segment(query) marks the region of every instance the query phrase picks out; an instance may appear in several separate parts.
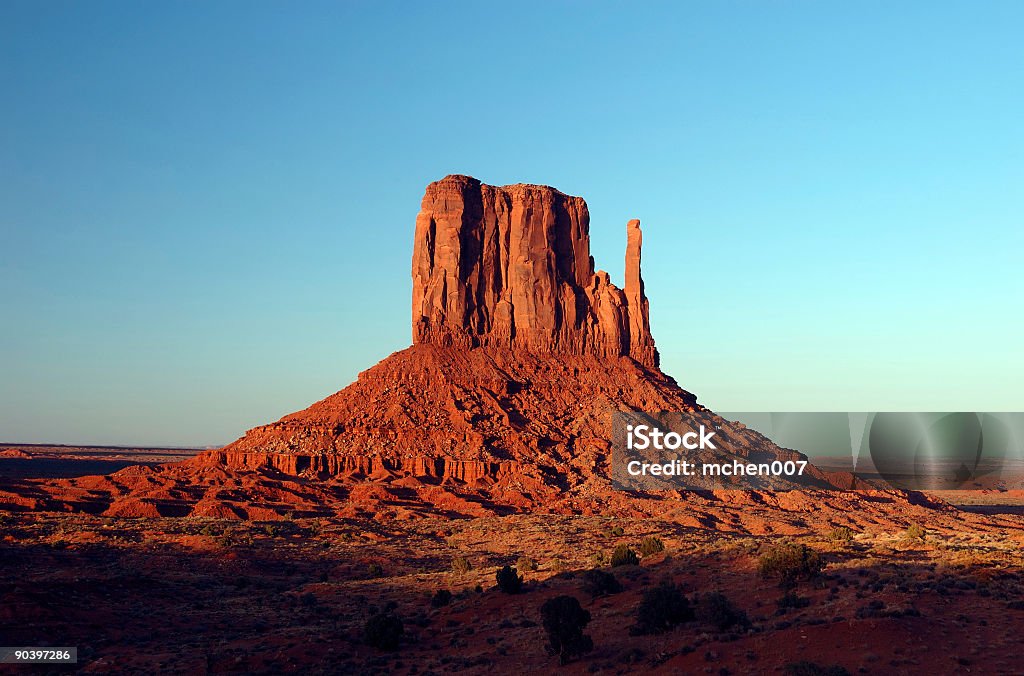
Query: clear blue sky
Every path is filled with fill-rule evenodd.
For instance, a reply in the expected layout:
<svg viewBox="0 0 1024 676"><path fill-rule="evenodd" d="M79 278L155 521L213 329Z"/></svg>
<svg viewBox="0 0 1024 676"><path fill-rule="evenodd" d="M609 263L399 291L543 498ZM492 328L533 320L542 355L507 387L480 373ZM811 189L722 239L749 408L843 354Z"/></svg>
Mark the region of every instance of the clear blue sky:
<svg viewBox="0 0 1024 676"><path fill-rule="evenodd" d="M409 268L414 220L425 184L451 173L468 173L490 183L542 182L589 200L596 262L621 283L627 218L642 218L645 234L644 273L664 369L717 410L1022 410L1024 377L1021 256L1024 245L1024 2L988 2L414 3L350 2L6 2L0 3L0 318L0 441L215 445L338 390L375 362L410 343Z"/></svg>

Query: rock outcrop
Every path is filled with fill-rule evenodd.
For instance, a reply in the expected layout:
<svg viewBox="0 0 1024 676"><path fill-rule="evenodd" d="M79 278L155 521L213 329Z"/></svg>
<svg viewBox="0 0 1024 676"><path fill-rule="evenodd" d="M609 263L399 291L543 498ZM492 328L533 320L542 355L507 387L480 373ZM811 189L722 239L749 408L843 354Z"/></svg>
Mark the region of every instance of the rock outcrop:
<svg viewBox="0 0 1024 676"><path fill-rule="evenodd" d="M360 374L357 382L305 409L253 430L227 447L198 456L199 465L240 469L268 468L289 475L325 478L407 477L490 485L487 491L524 491L553 500L566 491L587 493L608 487L613 413L617 411L680 411L716 432L717 445L729 456L798 459L797 453L779 448L759 434L716 416L659 369L641 272L642 234L638 220L628 222L624 289L611 285L607 272L595 271L589 243L589 215L585 201L548 187L520 184L496 188L465 176L450 176L428 185L417 220L412 268L414 344ZM815 469L808 478L809 485L828 486L831 480Z"/></svg>
<svg viewBox="0 0 1024 676"><path fill-rule="evenodd" d="M640 271L642 236L638 219L627 225L626 282L624 291L612 284L606 271L595 271L590 249L588 208L583 198L566 195L550 187L520 184L496 188L466 176L451 175L428 186L417 218L412 266L413 290L412 302L413 342L444 346L467 347L493 346L535 353L558 353L607 357L628 356L647 368L658 368L659 358L649 327L648 306Z"/></svg>
<svg viewBox="0 0 1024 676"><path fill-rule="evenodd" d="M624 289L613 286L605 272L595 272L590 254L587 203L547 187L518 185L496 188L464 176L450 176L429 186L417 221L413 273L413 344L359 374L357 381L305 409L253 429L224 448L207 451L181 463L124 469L111 476L35 482L17 490L0 491L0 508L85 512L121 516L186 516L264 519L290 514L404 518L429 514L474 516L524 511L586 513L654 514L682 508L695 525L712 523L689 512L697 503L774 504L793 500L762 492L736 498L710 478L701 492L670 490L678 500L663 500L665 493L612 490L613 414L617 412L676 412L715 432L716 449L726 458L754 461L803 459L752 430L713 414L660 369L648 318L648 303L640 270L642 243L639 221L628 222ZM868 488L856 476L825 473L811 466L798 482L766 477L753 484L765 492L791 488ZM801 516L820 507L817 502L799 507Z"/></svg>

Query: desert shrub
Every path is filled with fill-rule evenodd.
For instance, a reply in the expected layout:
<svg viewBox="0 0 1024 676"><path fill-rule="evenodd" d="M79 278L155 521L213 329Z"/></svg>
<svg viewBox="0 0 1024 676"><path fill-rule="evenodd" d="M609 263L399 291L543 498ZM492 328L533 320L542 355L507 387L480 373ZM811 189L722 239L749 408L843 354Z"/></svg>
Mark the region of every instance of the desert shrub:
<svg viewBox="0 0 1024 676"><path fill-rule="evenodd" d="M694 619L694 613L687 600L677 585L666 582L644 592L641 602L636 611L636 623L630 630L630 634L639 635L658 634L663 633L682 623Z"/></svg>
<svg viewBox="0 0 1024 676"><path fill-rule="evenodd" d="M270 523L263 525L263 529L267 536L275 537L281 533L281 528L276 524Z"/></svg>
<svg viewBox="0 0 1024 676"><path fill-rule="evenodd" d="M712 592L703 595L697 600L696 617L700 621L713 626L721 632L735 625L742 626L749 626L749 620L745 612L735 607L722 593Z"/></svg>
<svg viewBox="0 0 1024 676"><path fill-rule="evenodd" d="M518 558L516 564L516 569L526 572L536 571L538 568L537 562L529 556L523 555Z"/></svg>
<svg viewBox="0 0 1024 676"><path fill-rule="evenodd" d="M639 553L644 557L661 552L665 549L664 545L660 539L654 536L647 536L642 539L639 545Z"/></svg>
<svg viewBox="0 0 1024 676"><path fill-rule="evenodd" d="M461 556L452 558L451 567L452 571L458 574L464 574L473 568L468 558Z"/></svg>
<svg viewBox="0 0 1024 676"><path fill-rule="evenodd" d="M904 534L905 538L909 540L926 540L927 531L923 527L918 524L911 524L906 530Z"/></svg>
<svg viewBox="0 0 1024 676"><path fill-rule="evenodd" d="M856 616L859 619L874 618L882 618L888 616L887 607L886 603L878 598L869 602L868 604L857 609Z"/></svg>
<svg viewBox="0 0 1024 676"><path fill-rule="evenodd" d="M430 603L433 608L440 608L449 605L452 599L452 593L446 589L438 589L432 597Z"/></svg>
<svg viewBox="0 0 1024 676"><path fill-rule="evenodd" d="M378 578L384 576L384 571L382 565L378 563L374 562L369 564L368 563L367 572L370 578Z"/></svg>
<svg viewBox="0 0 1024 676"><path fill-rule="evenodd" d="M617 545L611 556L611 566L614 567L626 565L638 565L639 561L636 553L624 543Z"/></svg>
<svg viewBox="0 0 1024 676"><path fill-rule="evenodd" d="M497 585L501 591L507 594L518 594L522 589L523 578L519 575L516 568L507 565L497 571L496 576Z"/></svg>
<svg viewBox="0 0 1024 676"><path fill-rule="evenodd" d="M221 548L228 549L232 548L236 543L234 538L232 534L228 533L225 533L216 538L217 543Z"/></svg>
<svg viewBox="0 0 1024 676"><path fill-rule="evenodd" d="M622 591L622 585L612 573L606 572L599 569L594 569L584 573L583 578L582 589L594 598L614 594Z"/></svg>
<svg viewBox="0 0 1024 676"><path fill-rule="evenodd" d="M787 664L784 668L784 672L785 676L850 676L848 671L840 665L823 666L813 662L807 661L800 661Z"/></svg>
<svg viewBox="0 0 1024 676"><path fill-rule="evenodd" d="M850 528L843 526L834 528L830 531L827 537L831 542L844 543L852 541L853 537L853 532Z"/></svg>
<svg viewBox="0 0 1024 676"><path fill-rule="evenodd" d="M802 597L791 591L785 594L776 601L779 608L788 608L797 609L807 607L810 603L810 599L806 597Z"/></svg>
<svg viewBox="0 0 1024 676"><path fill-rule="evenodd" d="M542 624L547 634L547 649L549 653L559 656L560 662L564 664L575 657L593 649L593 642L590 636L583 634L583 630L591 619L590 613L582 608L578 600L571 596L564 595L548 599L541 607Z"/></svg>
<svg viewBox="0 0 1024 676"><path fill-rule="evenodd" d="M771 546L760 556L759 565L760 574L765 578L778 578L782 584L790 584L801 578L811 578L817 575L824 565L818 552L803 544L783 543Z"/></svg>
<svg viewBox="0 0 1024 676"><path fill-rule="evenodd" d="M606 563L606 558L604 552L600 551L594 553L591 557L591 562L597 567L604 566Z"/></svg>
<svg viewBox="0 0 1024 676"><path fill-rule="evenodd" d="M614 537L620 537L624 534L624 530L621 526L615 525L617 526L611 527L608 531L608 535Z"/></svg>
<svg viewBox="0 0 1024 676"><path fill-rule="evenodd" d="M391 612L387 611L370 616L364 627L364 639L367 644L381 650L391 651L397 649L404 631L404 627L400 618Z"/></svg>

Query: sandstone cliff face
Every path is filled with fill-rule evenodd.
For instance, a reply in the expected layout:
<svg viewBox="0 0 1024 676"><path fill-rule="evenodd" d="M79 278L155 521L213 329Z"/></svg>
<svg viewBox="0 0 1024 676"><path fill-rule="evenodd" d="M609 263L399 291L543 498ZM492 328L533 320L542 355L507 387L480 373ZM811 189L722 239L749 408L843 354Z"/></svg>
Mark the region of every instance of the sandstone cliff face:
<svg viewBox="0 0 1024 676"><path fill-rule="evenodd" d="M648 305L640 272L642 238L639 221L629 221L625 289L616 288L604 271L595 271L590 251L588 207L582 198L566 195L550 187L519 184L501 187L488 186L470 177L452 175L428 186L417 218L412 266L413 289L413 342L456 347L496 346L534 353L559 353L605 357L628 356L647 368L658 368L658 354L649 328Z"/></svg>

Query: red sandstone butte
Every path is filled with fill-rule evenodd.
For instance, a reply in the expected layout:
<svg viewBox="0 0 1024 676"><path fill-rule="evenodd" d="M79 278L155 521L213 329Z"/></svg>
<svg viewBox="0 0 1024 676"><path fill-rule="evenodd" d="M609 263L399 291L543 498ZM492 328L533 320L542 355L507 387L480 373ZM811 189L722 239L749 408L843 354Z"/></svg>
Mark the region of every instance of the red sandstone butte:
<svg viewBox="0 0 1024 676"><path fill-rule="evenodd" d="M610 283L607 272L595 272L590 250L588 208L583 198L568 196L550 187L520 184L496 188L466 176L452 175L428 185L416 223L412 271L413 345L361 373L356 382L306 409L254 429L228 447L201 455L196 462L249 470L271 468L291 476L365 478L406 476L442 481L498 482L487 490L523 493L526 481L533 496L605 490L609 485L611 418L614 411L684 411L716 431L721 450L737 457L801 458L752 431L714 415L661 370L648 319L648 303L641 274L642 233L637 219L627 223L626 277L624 290ZM808 483L821 487L855 483L851 477L828 477L814 469Z"/></svg>
<svg viewBox="0 0 1024 676"><path fill-rule="evenodd" d="M682 412L716 433L716 444L726 458L797 460L804 457L708 410L659 368L641 272L642 235L638 220L628 222L624 290L611 285L606 272L595 272L590 252L588 207L583 200L540 185L489 186L466 176L449 176L428 186L417 218L412 266L414 344L360 373L357 381L307 408L251 430L231 444L177 464L157 468L131 467L109 476L35 482L0 494L0 506L141 516L219 515L258 519L294 511L309 514L439 513L473 515L541 510L593 514L612 508L628 513L660 513L676 504L653 495L611 491L611 421L614 411ZM825 473L811 466L799 483L771 478L758 482L759 489L869 487L851 474ZM752 493L745 498L728 498L731 504L792 502L801 498ZM846 511L859 499L844 495L833 511ZM690 491L685 498L690 509L706 498Z"/></svg>
<svg viewBox="0 0 1024 676"><path fill-rule="evenodd" d="M589 211L583 198L566 195L550 187L520 184L495 188L468 176L452 175L428 185L416 223L412 271L412 318L414 343L464 347L496 346L525 352L630 357L645 367L656 368L660 360L649 329L648 304L640 272L642 236L638 219L627 225L626 285L623 291L610 282L607 272L595 270L590 250Z"/></svg>

